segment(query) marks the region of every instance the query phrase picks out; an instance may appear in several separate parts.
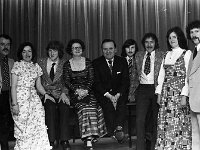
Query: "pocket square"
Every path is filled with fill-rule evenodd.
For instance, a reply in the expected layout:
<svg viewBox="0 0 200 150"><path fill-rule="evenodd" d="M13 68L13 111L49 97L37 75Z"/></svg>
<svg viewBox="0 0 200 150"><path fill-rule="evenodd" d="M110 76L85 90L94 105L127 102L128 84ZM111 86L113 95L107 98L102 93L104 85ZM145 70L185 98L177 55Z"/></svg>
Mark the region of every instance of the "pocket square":
<svg viewBox="0 0 200 150"><path fill-rule="evenodd" d="M117 72L117 74L120 74L122 72Z"/></svg>

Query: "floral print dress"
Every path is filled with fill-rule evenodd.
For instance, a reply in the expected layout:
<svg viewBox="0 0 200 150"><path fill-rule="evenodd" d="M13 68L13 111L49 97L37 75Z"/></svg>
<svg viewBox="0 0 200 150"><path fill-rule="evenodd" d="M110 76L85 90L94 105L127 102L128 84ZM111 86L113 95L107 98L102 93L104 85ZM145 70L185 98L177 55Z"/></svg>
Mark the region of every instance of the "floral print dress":
<svg viewBox="0 0 200 150"><path fill-rule="evenodd" d="M184 56L185 52L183 52L181 56L177 59L174 65L164 65L165 73L165 77L162 89L160 107L158 115L157 139L157 140L155 148L157 150L191 150L191 119L189 113L189 102L184 108L181 104L181 98L182 96L180 94L183 87L185 83L186 73L185 65L184 60Z"/></svg>
<svg viewBox="0 0 200 150"><path fill-rule="evenodd" d="M14 135L16 139L16 144L14 148L14 150L50 150L51 148L48 138L46 125L45 124L45 115L43 106L35 88L35 83L37 78L42 75L42 71L38 64L34 64L31 62L19 61L21 62L15 62L13 68L10 72L15 74L18 76L17 87L17 102L19 106L19 114L17 115L13 115L14 123Z"/></svg>

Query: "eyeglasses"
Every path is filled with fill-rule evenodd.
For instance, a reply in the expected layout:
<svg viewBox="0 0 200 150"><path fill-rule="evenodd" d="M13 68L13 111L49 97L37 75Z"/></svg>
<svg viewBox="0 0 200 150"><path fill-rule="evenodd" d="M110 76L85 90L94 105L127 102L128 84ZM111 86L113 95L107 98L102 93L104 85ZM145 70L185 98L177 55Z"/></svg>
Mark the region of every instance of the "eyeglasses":
<svg viewBox="0 0 200 150"><path fill-rule="evenodd" d="M81 47L72 47L72 50L81 50L83 48Z"/></svg>
<svg viewBox="0 0 200 150"><path fill-rule="evenodd" d="M4 47L2 46L7 46L7 47L11 45L10 43L0 43L0 46Z"/></svg>

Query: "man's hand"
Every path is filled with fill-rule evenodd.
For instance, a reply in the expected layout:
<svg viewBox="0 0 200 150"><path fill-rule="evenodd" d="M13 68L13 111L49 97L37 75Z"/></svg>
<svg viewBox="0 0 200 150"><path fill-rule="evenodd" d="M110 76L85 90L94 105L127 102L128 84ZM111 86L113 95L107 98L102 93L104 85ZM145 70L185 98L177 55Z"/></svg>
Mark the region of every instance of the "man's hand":
<svg viewBox="0 0 200 150"><path fill-rule="evenodd" d="M70 100L66 95L65 93L62 93L59 99L58 103L60 103L60 101L61 101L66 104L69 105L70 105Z"/></svg>
<svg viewBox="0 0 200 150"><path fill-rule="evenodd" d="M46 93L44 96L44 103L46 103L46 100L50 100L54 103L55 103L55 99L48 94Z"/></svg>
<svg viewBox="0 0 200 150"><path fill-rule="evenodd" d="M157 94L157 102L160 106L161 98L161 94Z"/></svg>

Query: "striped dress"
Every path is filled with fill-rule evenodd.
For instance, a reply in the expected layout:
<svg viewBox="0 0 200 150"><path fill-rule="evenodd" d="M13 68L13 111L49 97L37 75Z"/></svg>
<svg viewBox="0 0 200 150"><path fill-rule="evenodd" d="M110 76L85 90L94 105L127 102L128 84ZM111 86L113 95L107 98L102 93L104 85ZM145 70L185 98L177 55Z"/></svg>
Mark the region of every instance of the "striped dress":
<svg viewBox="0 0 200 150"><path fill-rule="evenodd" d="M95 97L91 88L93 83L94 73L93 68L89 59L85 59L86 66L84 70L78 71L73 71L71 68L70 62L68 61L64 64L63 69L63 76L66 87L68 87L71 100L71 104L75 106L77 108L79 123L80 134L82 139L84 139L91 136L95 138L104 136L107 132L105 125L102 108L98 105ZM87 89L89 92L88 96L82 100L78 100L77 96L75 93L76 89L80 89L79 88L83 89Z"/></svg>

